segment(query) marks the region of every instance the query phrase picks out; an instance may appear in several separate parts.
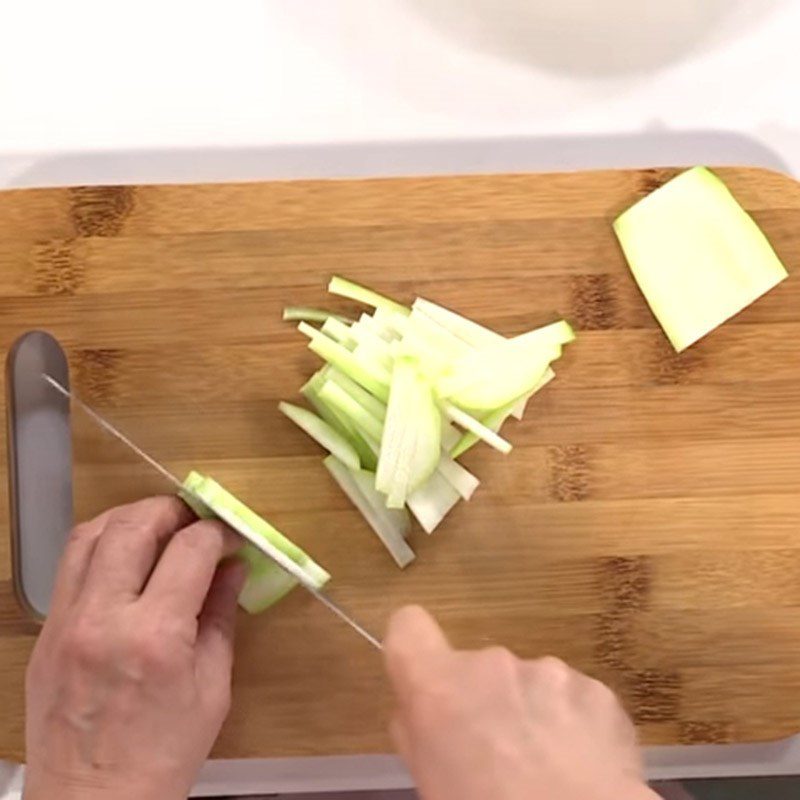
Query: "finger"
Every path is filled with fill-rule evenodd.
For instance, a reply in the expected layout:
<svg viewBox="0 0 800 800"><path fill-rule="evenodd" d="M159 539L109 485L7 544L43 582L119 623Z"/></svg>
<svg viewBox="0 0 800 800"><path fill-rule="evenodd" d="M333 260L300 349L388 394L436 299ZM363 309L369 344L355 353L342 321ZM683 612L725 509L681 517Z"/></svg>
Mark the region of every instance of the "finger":
<svg viewBox="0 0 800 800"><path fill-rule="evenodd" d="M140 600L163 615L194 622L202 610L219 562L241 546L241 538L220 520L199 520L179 530L170 540L152 572Z"/></svg>
<svg viewBox="0 0 800 800"><path fill-rule="evenodd" d="M175 496L160 496L146 499L110 510L104 528L96 544L86 577L85 592L104 602L111 597L123 597L132 599L138 596L155 564L164 541L193 518L192 512Z"/></svg>
<svg viewBox="0 0 800 800"><path fill-rule="evenodd" d="M238 596L247 577L247 567L240 559L233 559L224 563L217 568L199 618L196 648L198 668L205 675L229 675L232 669L235 625Z"/></svg>
<svg viewBox="0 0 800 800"><path fill-rule="evenodd" d="M399 755L410 769L411 765L411 740L401 719L396 715L391 719L389 731L391 738Z"/></svg>
<svg viewBox="0 0 800 800"><path fill-rule="evenodd" d="M95 518L75 526L70 533L60 560L55 580L49 613L50 617L57 615L71 606L77 599L84 584L90 563L98 540L112 511L108 510Z"/></svg>
<svg viewBox="0 0 800 800"><path fill-rule="evenodd" d="M424 609L418 606L410 606L396 611L390 620L384 643L384 654L387 671L397 694L400 699L421 684L426 682L430 674L452 651L446 637L437 623Z"/></svg>

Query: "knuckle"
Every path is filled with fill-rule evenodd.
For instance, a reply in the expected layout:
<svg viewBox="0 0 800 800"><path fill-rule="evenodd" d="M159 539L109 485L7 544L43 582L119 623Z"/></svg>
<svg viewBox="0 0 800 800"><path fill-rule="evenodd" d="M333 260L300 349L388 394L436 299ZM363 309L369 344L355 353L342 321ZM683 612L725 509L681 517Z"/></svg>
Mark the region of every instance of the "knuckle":
<svg viewBox="0 0 800 800"><path fill-rule="evenodd" d="M559 658L552 656L547 656L535 662L535 665L540 678L554 684L562 684L567 681L571 673L570 667Z"/></svg>
<svg viewBox="0 0 800 800"><path fill-rule="evenodd" d="M137 543L153 538L155 534L151 526L147 521L131 513L124 509L120 509L110 519L106 529L109 534L124 541L129 544L133 543Z"/></svg>
<svg viewBox="0 0 800 800"><path fill-rule="evenodd" d="M518 661L516 657L508 648L500 646L493 646L483 651L483 657L485 665L490 672L504 678L512 676L516 674L518 666Z"/></svg>
<svg viewBox="0 0 800 800"><path fill-rule="evenodd" d="M68 630L62 642L63 651L68 661L78 666L93 669L105 665L110 657L110 648L108 642L108 638L100 626L89 619L83 618L75 622Z"/></svg>
<svg viewBox="0 0 800 800"><path fill-rule="evenodd" d="M68 543L73 545L86 543L90 543L98 538L101 532L102 528L98 525L91 522L83 522L74 526L69 537Z"/></svg>
<svg viewBox="0 0 800 800"><path fill-rule="evenodd" d="M169 640L161 637L156 629L148 626L142 628L131 637L128 653L128 661L133 671L141 675L152 674L166 674L173 671L175 662L174 651Z"/></svg>
<svg viewBox="0 0 800 800"><path fill-rule="evenodd" d="M591 678L587 678L588 684L588 689L591 695L597 702L608 706L617 707L621 707L619 699L615 692L606 684L598 680Z"/></svg>
<svg viewBox="0 0 800 800"><path fill-rule="evenodd" d="M179 546L205 556L217 557L221 554L223 538L220 526L211 521L203 520L180 530L176 533L174 538Z"/></svg>

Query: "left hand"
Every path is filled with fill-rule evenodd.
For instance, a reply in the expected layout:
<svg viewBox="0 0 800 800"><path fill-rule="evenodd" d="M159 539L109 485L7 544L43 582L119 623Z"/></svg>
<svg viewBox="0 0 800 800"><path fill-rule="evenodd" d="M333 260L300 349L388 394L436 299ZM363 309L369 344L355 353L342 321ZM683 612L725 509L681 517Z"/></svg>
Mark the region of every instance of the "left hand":
<svg viewBox="0 0 800 800"><path fill-rule="evenodd" d="M156 497L109 511L73 529L60 565L50 612L28 666L26 738L27 754L25 800L185 800L229 710L236 600L245 574L241 562L218 563L242 544L235 534L217 521L196 521L190 510L176 497Z"/></svg>

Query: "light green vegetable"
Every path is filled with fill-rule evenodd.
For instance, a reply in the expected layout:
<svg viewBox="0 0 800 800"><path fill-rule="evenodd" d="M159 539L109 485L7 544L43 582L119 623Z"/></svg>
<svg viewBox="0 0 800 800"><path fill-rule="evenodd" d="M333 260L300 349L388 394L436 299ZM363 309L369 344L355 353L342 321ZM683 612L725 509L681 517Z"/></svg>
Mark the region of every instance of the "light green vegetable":
<svg viewBox="0 0 800 800"><path fill-rule="evenodd" d="M382 309L405 315L409 314L410 310L404 306L370 289L335 275L329 283L328 289L330 293L351 299L378 309Z"/></svg>
<svg viewBox="0 0 800 800"><path fill-rule="evenodd" d="M372 361L363 353L360 357L355 353L350 351L310 326L303 327L306 323L300 323L299 329L310 337L309 348L326 361L354 380L381 400L388 400L391 376L385 366L378 362Z"/></svg>
<svg viewBox="0 0 800 800"><path fill-rule="evenodd" d="M506 454L512 445L497 432L510 415L521 417L530 398L555 376L550 363L561 355L562 346L575 339L572 329L564 320L509 339L450 310L419 297L411 310L369 289L337 277L331 281L330 291L374 307L373 313L363 313L351 324L327 316L320 331L302 321L298 329L310 339L309 348L327 362L301 390L322 419L308 426L310 434L334 454L325 459L325 466L402 567L414 556L405 539L409 529L409 510L426 532L432 532L461 499L470 500L480 481L453 458L482 440ZM350 444L350 451L341 448L341 439ZM363 468L355 468L354 452Z"/></svg>
<svg viewBox="0 0 800 800"><path fill-rule="evenodd" d="M542 378L533 390L517 400L487 413L481 419L482 424L498 434L507 419L512 416L521 419L528 401L533 395L549 383L555 376L554 372L549 366ZM451 445L448 451L454 459L461 456L481 440L474 432L467 431Z"/></svg>
<svg viewBox="0 0 800 800"><path fill-rule="evenodd" d="M218 517L246 537L261 538L281 556L289 559L301 568L309 580L316 588L320 588L328 582L330 575L316 563L303 551L271 525L211 478L194 471L187 476L184 482L185 490L179 494L201 518ZM252 544L248 542L237 553L250 567L248 577L239 596L239 604L250 613L259 613L279 600L296 585L297 581L274 561L263 554Z"/></svg>
<svg viewBox="0 0 800 800"><path fill-rule="evenodd" d="M386 405L380 401L347 376L337 370L332 369L328 375L328 380L339 385L345 391L357 402L375 417L381 421L385 420L386 412Z"/></svg>
<svg viewBox="0 0 800 800"><path fill-rule="evenodd" d="M418 311L448 330L467 344L479 348L494 344L504 339L501 335L444 307L422 298L417 298L411 308Z"/></svg>
<svg viewBox="0 0 800 800"><path fill-rule="evenodd" d="M351 335L351 330L350 326L332 317L326 320L320 329L320 331L335 341L350 349L355 342Z"/></svg>
<svg viewBox="0 0 800 800"><path fill-rule="evenodd" d="M470 500L480 483L478 479L464 467L456 461L446 452L442 452L437 470L450 484L464 500Z"/></svg>
<svg viewBox="0 0 800 800"><path fill-rule="evenodd" d="M570 343L574 338L574 332L566 322L561 321L516 337L474 350L453 364L452 368L437 381L437 391L440 397L447 398L462 408L489 411L503 406L532 391L543 378L551 362L560 357L562 344Z"/></svg>
<svg viewBox="0 0 800 800"><path fill-rule="evenodd" d="M461 409L449 403L446 402L441 405L445 413L453 422L471 432L483 441L501 452L505 454L511 453L512 445L484 424Z"/></svg>
<svg viewBox="0 0 800 800"><path fill-rule="evenodd" d="M373 498L371 503L355 479L353 474L347 467L332 456L327 456L323 463L342 490L356 507L390 553L399 567L406 567L415 557L413 551L405 540L404 535L394 518L388 516L389 509L385 509L386 515L380 509L379 499ZM370 480L364 487L369 486Z"/></svg>
<svg viewBox="0 0 800 800"><path fill-rule="evenodd" d="M384 426L383 422L375 417L338 384L333 381L326 381L319 393L321 399L337 410L351 422L364 434L379 442L383 435ZM357 468L359 465L354 465L340 458L348 466Z"/></svg>
<svg viewBox="0 0 800 800"><path fill-rule="evenodd" d="M321 309L306 307L292 306L284 308L282 318L285 321L296 321L317 322L324 323L327 319L331 318L346 324L354 322L345 316L332 312Z"/></svg>
<svg viewBox="0 0 800 800"><path fill-rule="evenodd" d="M375 489L375 473L364 470L348 470L362 494L370 505L383 526L387 526L394 532L393 536L400 535L403 539L407 539L411 526L410 516L406 508L398 509L390 509L386 507L385 497Z"/></svg>
<svg viewBox="0 0 800 800"><path fill-rule="evenodd" d="M354 469L360 468L361 463L357 452L347 439L317 415L301 407L285 402L279 402L279 410L330 453L334 455L348 466Z"/></svg>
<svg viewBox="0 0 800 800"><path fill-rule="evenodd" d="M409 508L426 533L431 534L459 500L461 495L456 490L438 470L432 474L428 480L407 497L407 503Z"/></svg>
<svg viewBox="0 0 800 800"><path fill-rule="evenodd" d="M336 409L329 406L324 400L319 397L319 391L332 371L331 367L325 366L311 377L301 390L303 395L314 408L321 418L350 442L358 453L362 467L374 470L377 465L376 453L352 423Z"/></svg>
<svg viewBox="0 0 800 800"><path fill-rule="evenodd" d="M746 307L786 278L787 272L766 237L717 176L704 167L696 167L676 177L631 207L615 221L614 228L632 272L654 314L677 351L682 351Z"/></svg>
<svg viewBox="0 0 800 800"><path fill-rule="evenodd" d="M413 359L398 358L394 369L376 476L376 488L387 495L387 507L398 508L405 504L407 496L428 479L435 469L439 459L441 436L441 425L440 414L434 401L430 385L422 378Z"/></svg>
<svg viewBox="0 0 800 800"><path fill-rule="evenodd" d="M370 369L374 368L378 370L382 369L386 375L390 375L393 368L394 357L394 353L391 347L381 339L363 339L357 342L353 350L353 354L357 361L362 364L365 368Z"/></svg>

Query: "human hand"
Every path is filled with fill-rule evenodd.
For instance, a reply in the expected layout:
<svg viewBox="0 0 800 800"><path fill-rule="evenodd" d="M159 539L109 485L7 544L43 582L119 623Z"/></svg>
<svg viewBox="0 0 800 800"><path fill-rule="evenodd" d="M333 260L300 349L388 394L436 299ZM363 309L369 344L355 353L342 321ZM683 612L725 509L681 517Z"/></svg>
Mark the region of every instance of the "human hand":
<svg viewBox="0 0 800 800"><path fill-rule="evenodd" d="M637 800L656 800L645 783L634 727L611 690L553 658L523 662L501 647L472 652L452 650L436 622L422 608L410 607L395 613L384 642L386 665L398 702L391 733L399 752L408 765L423 800Z"/></svg>
<svg viewBox="0 0 800 800"><path fill-rule="evenodd" d="M59 568L50 612L28 666L26 686L26 734L27 764L24 800L74 800L179 800L185 799L229 709L236 600L245 574L241 562L218 563L240 546L237 536L218 521L196 521L188 507L176 497L157 497L113 509L73 529Z"/></svg>

